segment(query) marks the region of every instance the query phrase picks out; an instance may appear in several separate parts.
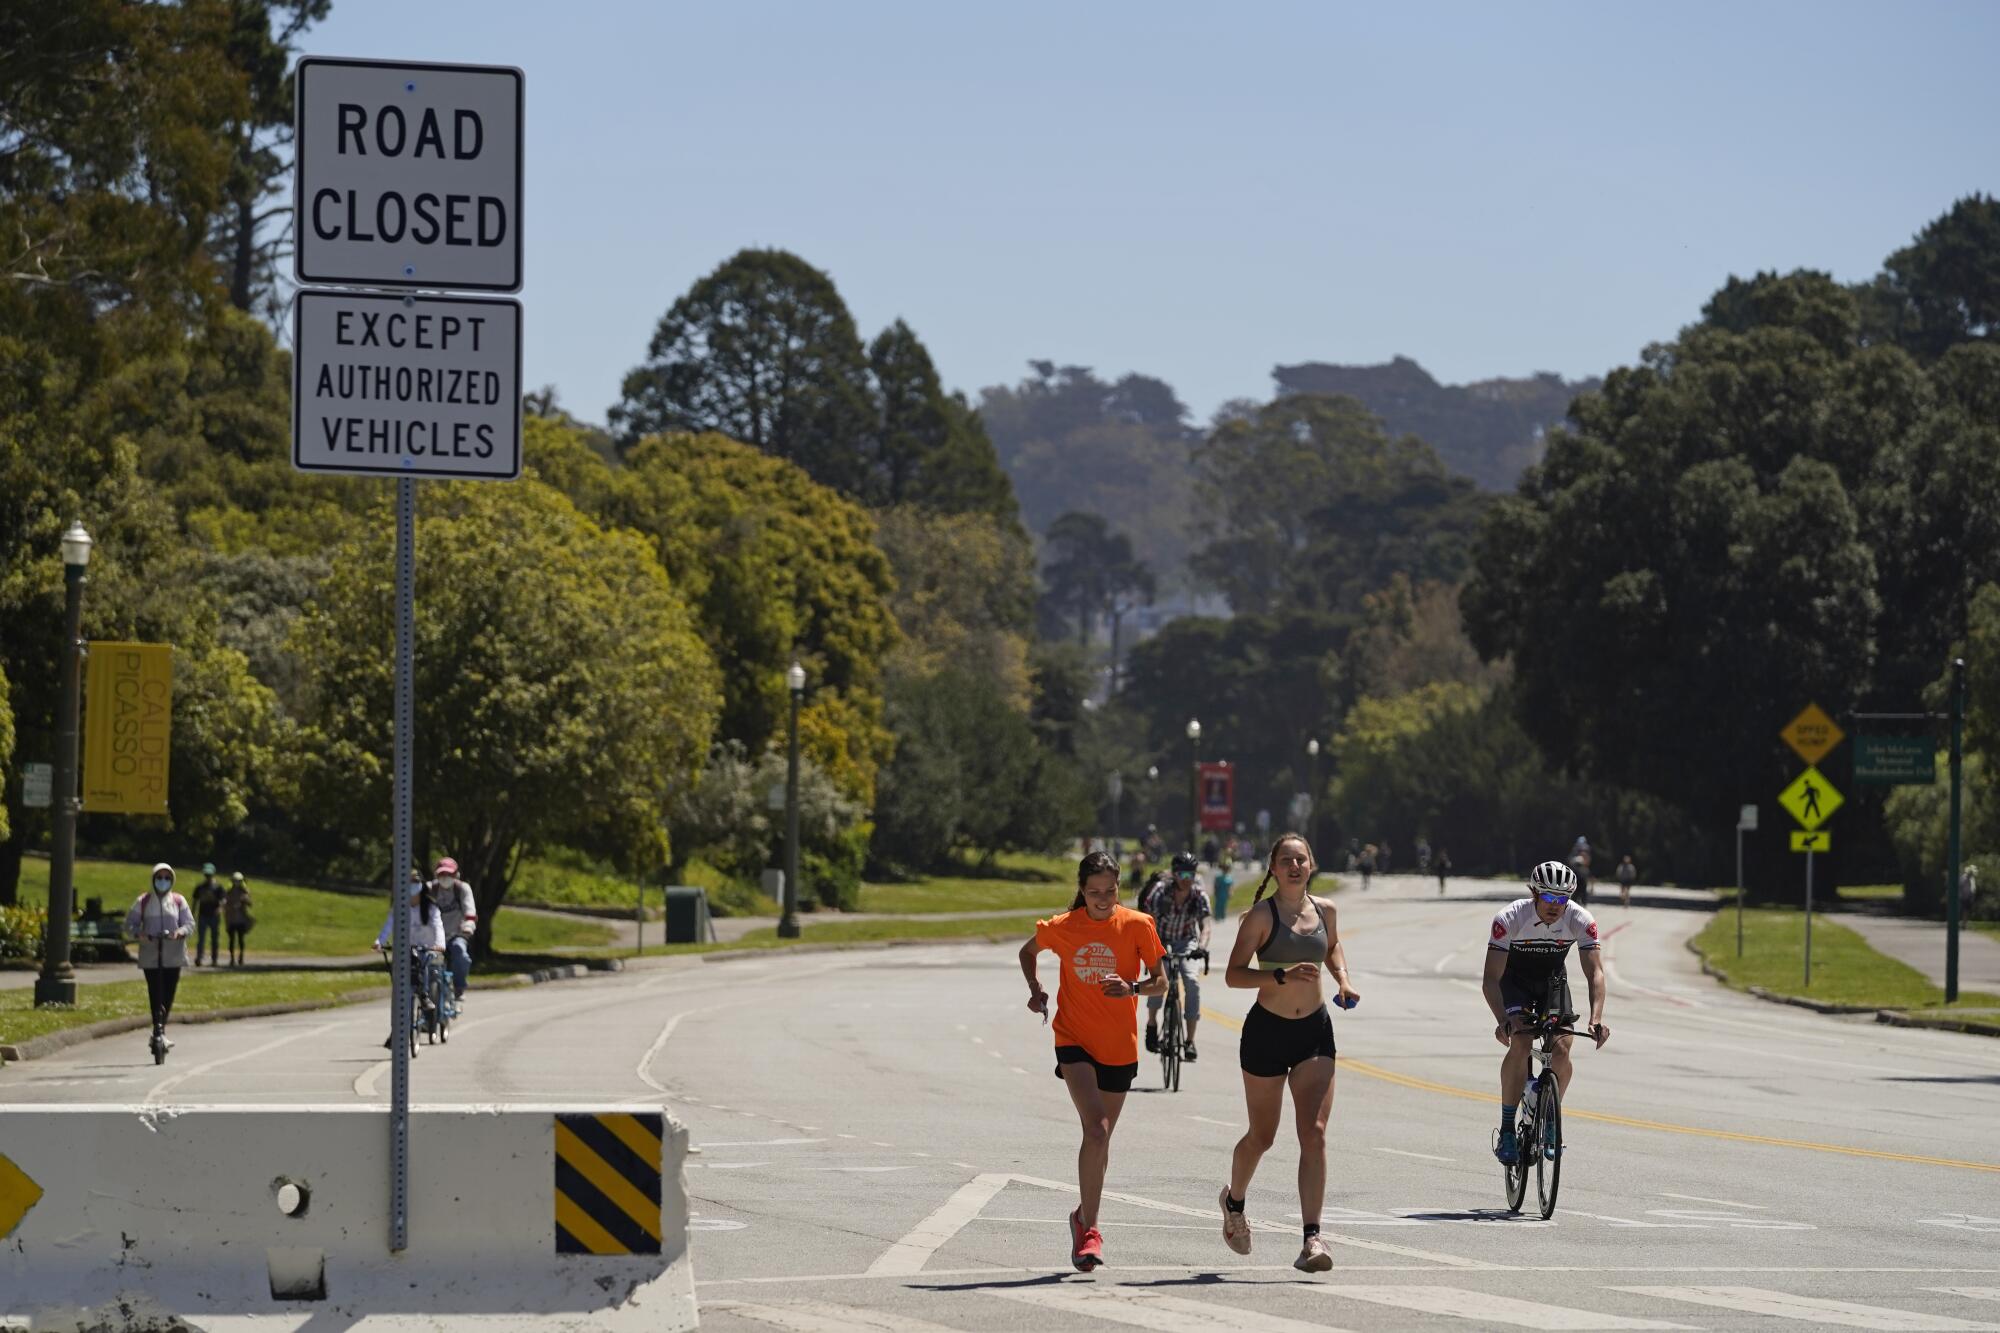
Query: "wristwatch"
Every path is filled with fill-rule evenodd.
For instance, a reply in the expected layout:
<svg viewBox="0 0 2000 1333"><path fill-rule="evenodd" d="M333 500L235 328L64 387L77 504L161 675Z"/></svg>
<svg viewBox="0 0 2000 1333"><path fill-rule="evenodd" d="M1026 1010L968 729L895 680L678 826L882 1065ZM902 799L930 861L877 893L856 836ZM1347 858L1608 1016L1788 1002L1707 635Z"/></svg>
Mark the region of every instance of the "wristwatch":
<svg viewBox="0 0 2000 1333"><path fill-rule="evenodd" d="M1277 984L1286 984L1286 968L1280 967L1275 973Z"/></svg>

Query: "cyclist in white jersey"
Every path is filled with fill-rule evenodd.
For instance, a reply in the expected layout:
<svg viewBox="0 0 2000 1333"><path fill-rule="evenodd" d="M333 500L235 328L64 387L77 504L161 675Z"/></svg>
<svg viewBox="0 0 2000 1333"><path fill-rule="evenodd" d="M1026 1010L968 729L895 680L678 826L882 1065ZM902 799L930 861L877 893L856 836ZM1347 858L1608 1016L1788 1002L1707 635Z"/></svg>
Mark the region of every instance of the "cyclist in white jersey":
<svg viewBox="0 0 2000 1333"><path fill-rule="evenodd" d="M1532 1016L1553 1013L1569 1024L1577 1017L1571 1009L1565 959L1573 945L1580 954L1590 996L1590 1032L1600 1049L1609 1038L1609 1028L1602 1022L1606 988L1597 924L1591 914L1571 901L1578 883L1573 872L1559 861L1545 861L1536 867L1527 881L1531 896L1512 901L1495 916L1490 929L1483 992L1496 1021L1495 1038L1508 1048L1501 1067L1501 1127L1495 1154L1504 1165L1519 1160L1514 1117L1531 1068ZM1569 1036L1560 1036L1551 1063L1561 1094L1566 1095L1572 1071Z"/></svg>

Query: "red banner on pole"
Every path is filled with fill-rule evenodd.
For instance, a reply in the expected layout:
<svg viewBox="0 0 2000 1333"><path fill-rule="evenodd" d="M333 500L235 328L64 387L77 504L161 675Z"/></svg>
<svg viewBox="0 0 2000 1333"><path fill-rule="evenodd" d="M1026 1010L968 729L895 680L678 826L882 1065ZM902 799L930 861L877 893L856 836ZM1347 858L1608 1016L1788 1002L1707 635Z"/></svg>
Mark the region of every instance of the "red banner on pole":
<svg viewBox="0 0 2000 1333"><path fill-rule="evenodd" d="M1225 761L1217 762L1204 762L1199 765L1199 788L1200 794L1199 827L1205 831L1228 831L1234 828L1233 805L1233 766Z"/></svg>

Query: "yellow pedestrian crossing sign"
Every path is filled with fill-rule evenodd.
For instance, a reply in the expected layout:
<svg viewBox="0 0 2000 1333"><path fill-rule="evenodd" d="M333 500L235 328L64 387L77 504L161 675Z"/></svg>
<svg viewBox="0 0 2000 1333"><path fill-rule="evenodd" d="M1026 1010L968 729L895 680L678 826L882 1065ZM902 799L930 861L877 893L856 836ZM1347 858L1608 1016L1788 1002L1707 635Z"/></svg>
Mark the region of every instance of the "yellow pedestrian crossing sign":
<svg viewBox="0 0 2000 1333"><path fill-rule="evenodd" d="M1844 802L1843 796L1815 767L1809 766L1778 795L1778 801L1805 830L1818 829Z"/></svg>
<svg viewBox="0 0 2000 1333"><path fill-rule="evenodd" d="M1826 830L1813 831L1793 830L1790 834L1790 847L1793 852L1813 852L1824 853L1830 851L1831 841L1831 832Z"/></svg>

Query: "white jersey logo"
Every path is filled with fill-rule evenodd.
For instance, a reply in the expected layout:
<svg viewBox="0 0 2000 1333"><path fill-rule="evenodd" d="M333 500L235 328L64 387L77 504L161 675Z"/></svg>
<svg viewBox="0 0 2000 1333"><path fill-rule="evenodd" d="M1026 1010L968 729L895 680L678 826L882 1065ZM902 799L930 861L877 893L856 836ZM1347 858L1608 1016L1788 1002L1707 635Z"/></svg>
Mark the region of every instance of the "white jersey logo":
<svg viewBox="0 0 2000 1333"><path fill-rule="evenodd" d="M1099 985L1117 975L1115 951L1107 944L1097 940L1080 945L1071 962L1072 973L1082 982L1089 985Z"/></svg>

